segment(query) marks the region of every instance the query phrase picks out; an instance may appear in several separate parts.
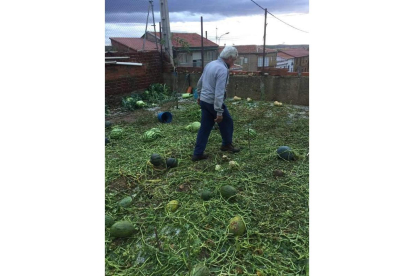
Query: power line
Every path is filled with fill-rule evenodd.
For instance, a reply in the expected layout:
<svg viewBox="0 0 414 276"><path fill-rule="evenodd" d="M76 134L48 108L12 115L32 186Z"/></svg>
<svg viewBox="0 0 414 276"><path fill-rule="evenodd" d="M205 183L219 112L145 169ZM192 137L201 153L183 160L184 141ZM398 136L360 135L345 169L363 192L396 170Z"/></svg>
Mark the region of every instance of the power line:
<svg viewBox="0 0 414 276"><path fill-rule="evenodd" d="M295 29L303 32L308 33L307 31L304 31L293 26L289 24L278 18L268 11L267 13L268 13L280 21L289 26ZM256 1L251 0L251 1L262 9L265 10L265 9L255 2Z"/></svg>
<svg viewBox="0 0 414 276"><path fill-rule="evenodd" d="M304 31L293 26L283 21L272 14L273 13L268 12L268 13L280 21L293 28L303 32L308 33L307 31Z"/></svg>
<svg viewBox="0 0 414 276"><path fill-rule="evenodd" d="M255 2L256 1L251 0L251 1L264 10L265 10L265 9Z"/></svg>

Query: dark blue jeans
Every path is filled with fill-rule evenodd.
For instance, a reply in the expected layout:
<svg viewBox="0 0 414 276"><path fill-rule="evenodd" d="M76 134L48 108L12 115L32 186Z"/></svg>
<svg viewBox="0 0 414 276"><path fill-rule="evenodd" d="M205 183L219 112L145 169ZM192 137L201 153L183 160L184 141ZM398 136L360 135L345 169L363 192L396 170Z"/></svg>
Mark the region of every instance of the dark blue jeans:
<svg viewBox="0 0 414 276"><path fill-rule="evenodd" d="M217 116L217 113L214 109L214 104L210 104L200 100L200 106L202 111L201 122L201 126L198 132L196 144L193 155L202 155L207 145L208 139L212 129L215 123L214 120ZM232 143L233 131L233 122L232 118L229 113L227 108L223 103L223 120L218 124L222 138L222 145L224 146Z"/></svg>

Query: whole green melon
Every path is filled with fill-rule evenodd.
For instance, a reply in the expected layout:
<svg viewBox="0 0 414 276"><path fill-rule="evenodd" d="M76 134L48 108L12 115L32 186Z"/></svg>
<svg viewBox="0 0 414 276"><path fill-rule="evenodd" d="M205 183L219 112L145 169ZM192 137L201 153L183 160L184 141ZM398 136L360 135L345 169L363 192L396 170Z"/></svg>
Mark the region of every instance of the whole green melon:
<svg viewBox="0 0 414 276"><path fill-rule="evenodd" d="M105 215L105 225L106 227L110 227L115 223L114 219L110 216L109 215Z"/></svg>
<svg viewBox="0 0 414 276"><path fill-rule="evenodd" d="M209 270L204 264L200 263L193 267L193 268L191 272L191 276L208 276L210 275L210 271Z"/></svg>
<svg viewBox="0 0 414 276"><path fill-rule="evenodd" d="M208 190L205 190L201 192L201 198L205 201L207 201L213 197L213 193L212 192Z"/></svg>
<svg viewBox="0 0 414 276"><path fill-rule="evenodd" d="M155 154L152 154L150 158L150 162L155 166L160 166L164 164L164 160L159 154L153 153Z"/></svg>
<svg viewBox="0 0 414 276"><path fill-rule="evenodd" d="M168 168L173 168L178 166L178 160L174 158L169 158L166 160L166 164Z"/></svg>
<svg viewBox="0 0 414 276"><path fill-rule="evenodd" d="M229 199L233 197L237 194L237 191L233 186L227 185L221 187L220 192L223 198L228 199Z"/></svg>
<svg viewBox="0 0 414 276"><path fill-rule="evenodd" d="M115 237L119 237L122 238L131 236L135 231L135 229L133 225L128 221L119 221L112 225L111 229L110 227L110 232L111 236Z"/></svg>
<svg viewBox="0 0 414 276"><path fill-rule="evenodd" d="M159 137L161 137L161 130L158 128L153 128L147 131L143 134L143 138L144 142L148 142L153 141Z"/></svg>
<svg viewBox="0 0 414 276"><path fill-rule="evenodd" d="M201 123L199 122L194 122L185 127L185 129L193 132L198 132L199 128L201 127Z"/></svg>
<svg viewBox="0 0 414 276"><path fill-rule="evenodd" d="M122 137L123 133L123 129L119 128L120 127L116 127L112 129L110 133L110 138L113 139L118 139Z"/></svg>
<svg viewBox="0 0 414 276"><path fill-rule="evenodd" d="M146 131L143 135L143 139L145 142L149 142L155 140L157 138L155 132L151 131Z"/></svg>
<svg viewBox="0 0 414 276"><path fill-rule="evenodd" d="M177 200L173 200L169 202L166 206L166 211L169 212L174 212L178 209L179 205L179 202Z"/></svg>
<svg viewBox="0 0 414 276"><path fill-rule="evenodd" d="M130 206L132 203L132 197L128 196L122 199L122 200L118 202L118 205L125 208Z"/></svg>
<svg viewBox="0 0 414 276"><path fill-rule="evenodd" d="M240 216L236 216L230 220L229 227L229 232L235 235L235 236L239 236L243 235L246 229L245 225L241 217Z"/></svg>
<svg viewBox="0 0 414 276"><path fill-rule="evenodd" d="M255 130L250 128L249 128L245 130L245 134L246 136L250 136L252 138L257 136L257 134Z"/></svg>
<svg viewBox="0 0 414 276"><path fill-rule="evenodd" d="M284 160L291 161L291 160L295 160L295 155L291 148L287 146L281 146L277 149L277 153L278 157Z"/></svg>

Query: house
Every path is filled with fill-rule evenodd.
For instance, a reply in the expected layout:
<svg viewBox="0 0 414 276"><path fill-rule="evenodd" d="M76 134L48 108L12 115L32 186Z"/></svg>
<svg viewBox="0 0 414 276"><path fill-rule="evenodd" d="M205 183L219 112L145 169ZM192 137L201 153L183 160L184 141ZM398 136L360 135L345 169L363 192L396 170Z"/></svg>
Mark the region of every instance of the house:
<svg viewBox="0 0 414 276"><path fill-rule="evenodd" d="M202 37L196 33L180 33L172 32L171 35L172 48L173 52L173 57L177 65L181 67L191 67L195 66L200 67L202 59L201 52L201 41ZM218 45L215 43L203 37L204 65L213 60L217 59L218 53ZM152 32L147 32L147 40L155 42L156 40L160 42L160 34ZM140 38L145 38L145 33L144 35Z"/></svg>
<svg viewBox="0 0 414 276"><path fill-rule="evenodd" d="M183 67L191 67L195 66L200 67L202 59L201 56L201 36L196 33L181 33L171 32L171 39L173 50L173 57L177 65ZM218 45L211 41L203 37L204 65L211 61L216 59L217 55ZM147 40L155 42L155 40L160 41L160 34L152 32L147 32ZM144 35L140 38L144 38L145 34Z"/></svg>
<svg viewBox="0 0 414 276"><path fill-rule="evenodd" d="M277 63L276 68L280 68L287 69L289 73L290 72L293 72L294 68L294 57L289 55L282 52L278 52L277 55Z"/></svg>
<svg viewBox="0 0 414 276"><path fill-rule="evenodd" d="M260 71L263 65L263 47L255 45L233 45L238 51L238 56L239 54L238 60L234 63L241 65L243 71ZM264 67L275 67L276 65L277 51L273 49L266 48L265 53L265 62ZM219 47L219 52L221 52L224 47Z"/></svg>
<svg viewBox="0 0 414 276"><path fill-rule="evenodd" d="M119 52L133 52L146 51L150 51L157 50L157 45L153 42L146 40L144 46L144 39L142 38L131 38L115 37L109 38L111 41L112 49ZM160 45L158 45L158 49L160 50Z"/></svg>
<svg viewBox="0 0 414 276"><path fill-rule="evenodd" d="M278 56L285 59L286 59L287 56L292 57L288 59L294 59L293 61L293 72L309 72L309 51L304 49L281 49L279 50L278 51Z"/></svg>

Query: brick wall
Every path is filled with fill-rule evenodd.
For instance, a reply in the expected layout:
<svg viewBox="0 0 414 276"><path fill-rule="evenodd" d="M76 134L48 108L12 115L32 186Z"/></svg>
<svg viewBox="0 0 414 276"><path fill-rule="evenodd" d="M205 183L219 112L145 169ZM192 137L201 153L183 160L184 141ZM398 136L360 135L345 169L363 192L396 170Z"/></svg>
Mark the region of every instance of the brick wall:
<svg viewBox="0 0 414 276"><path fill-rule="evenodd" d="M150 84L157 83L163 83L163 77L161 67L160 53L156 51L143 51L145 52L127 53L118 52L114 53L106 53L104 57L130 57L127 59L118 59L117 62L131 62L142 63L143 66L118 65L112 64L105 64L105 98L106 102L113 100L118 101L121 97L134 91L143 92ZM164 68L167 64L164 60Z"/></svg>
<svg viewBox="0 0 414 276"><path fill-rule="evenodd" d="M132 52L133 50L126 46L117 42L118 41L111 40L111 44L113 49L115 50L113 51L122 52Z"/></svg>

